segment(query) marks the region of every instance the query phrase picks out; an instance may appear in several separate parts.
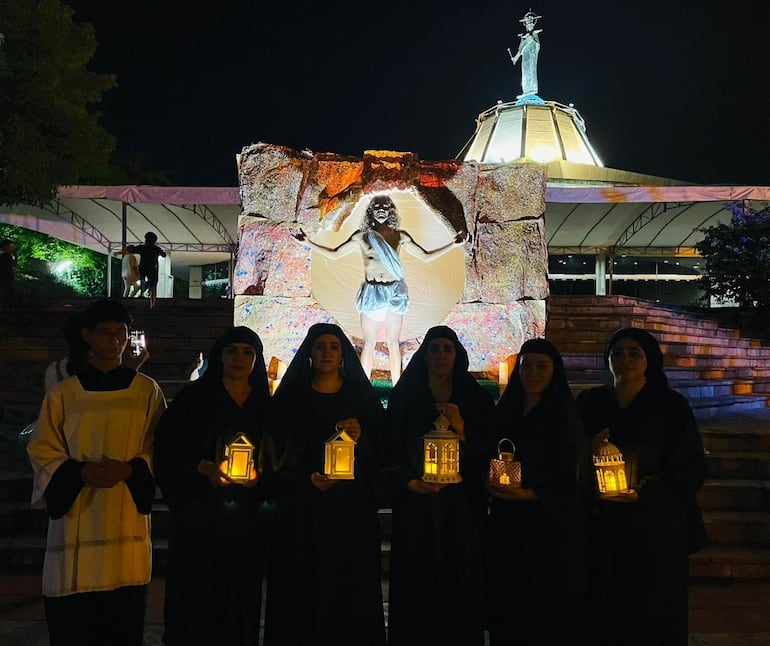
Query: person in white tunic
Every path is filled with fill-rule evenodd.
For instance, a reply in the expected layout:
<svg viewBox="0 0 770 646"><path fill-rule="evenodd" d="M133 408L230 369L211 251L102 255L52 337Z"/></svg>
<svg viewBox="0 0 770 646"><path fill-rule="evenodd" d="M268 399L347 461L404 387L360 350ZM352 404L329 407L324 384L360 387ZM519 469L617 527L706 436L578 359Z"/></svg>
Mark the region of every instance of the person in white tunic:
<svg viewBox="0 0 770 646"><path fill-rule="evenodd" d="M27 450L34 473L32 507L48 509L49 520L42 578L42 587L50 644L88 646L141 646L143 639L147 587L151 577L150 513L156 487L151 467L154 426L166 406L164 397L156 381L122 364L121 358L129 338L130 314L118 300L104 299L93 302L84 312L82 336L88 347L88 365L52 387L45 395Z"/></svg>

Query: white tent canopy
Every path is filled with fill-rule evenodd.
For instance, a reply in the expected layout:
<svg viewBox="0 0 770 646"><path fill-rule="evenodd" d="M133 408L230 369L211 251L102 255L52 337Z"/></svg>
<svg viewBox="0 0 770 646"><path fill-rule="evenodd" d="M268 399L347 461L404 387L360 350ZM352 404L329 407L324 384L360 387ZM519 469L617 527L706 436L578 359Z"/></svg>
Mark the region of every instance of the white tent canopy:
<svg viewBox="0 0 770 646"><path fill-rule="evenodd" d="M0 221L41 232L104 253L118 253L125 244L141 243L147 230L156 232L160 246L173 253L173 273L186 278L189 267L231 260L237 252L238 218L241 212L239 187L71 186L61 188L56 200L45 208L28 206L0 207ZM748 203L757 210L770 204L770 187L739 186L548 186L546 193L546 232L550 254L625 253L639 255L693 255L693 245L702 237L701 228L730 220L731 213L725 206L733 202Z"/></svg>

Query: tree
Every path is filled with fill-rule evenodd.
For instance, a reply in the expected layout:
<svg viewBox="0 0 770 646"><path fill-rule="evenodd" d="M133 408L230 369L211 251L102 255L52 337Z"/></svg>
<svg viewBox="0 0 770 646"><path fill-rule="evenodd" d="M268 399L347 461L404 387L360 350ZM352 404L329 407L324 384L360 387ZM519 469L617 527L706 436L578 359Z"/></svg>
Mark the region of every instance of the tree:
<svg viewBox="0 0 770 646"><path fill-rule="evenodd" d="M700 281L706 293L721 302L734 301L743 309L755 309L766 315L770 313L770 206L759 211L731 203L728 207L732 214L730 224L720 224L700 229L705 234L703 239L695 245L706 262L706 270Z"/></svg>
<svg viewBox="0 0 770 646"><path fill-rule="evenodd" d="M74 11L57 0L0 0L0 111L0 204L14 205L23 203L41 205L55 197L59 186L81 183L104 173L116 142L98 122L98 114L88 110L101 100L103 93L116 85L115 76L89 72L86 68L95 51L97 43L92 24L78 25L73 22Z"/></svg>

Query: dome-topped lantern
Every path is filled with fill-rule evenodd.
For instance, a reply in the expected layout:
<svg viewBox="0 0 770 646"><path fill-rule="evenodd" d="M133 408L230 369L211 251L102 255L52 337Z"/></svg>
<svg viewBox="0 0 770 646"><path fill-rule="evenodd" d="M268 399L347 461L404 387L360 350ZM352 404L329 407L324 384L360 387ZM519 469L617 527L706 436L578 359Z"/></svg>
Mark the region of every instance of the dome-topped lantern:
<svg viewBox="0 0 770 646"><path fill-rule="evenodd" d="M537 59L539 55L541 29L535 29L535 25L541 17L530 9L520 21L525 31L519 34L519 45L515 55L509 47L508 53L514 65L521 63L521 92L515 101L509 102L498 101L497 105L483 112L477 116L475 133L460 153L458 159L492 164L522 162L534 162L548 164L555 162L566 162L603 167L602 163L587 138L584 120L572 104L566 105L552 101L544 101L538 94Z"/></svg>
<svg viewBox="0 0 770 646"><path fill-rule="evenodd" d="M600 446L597 453L593 456L597 485L600 493L604 494L625 493L629 492L625 470L625 462L622 454L617 446L608 441L604 441Z"/></svg>

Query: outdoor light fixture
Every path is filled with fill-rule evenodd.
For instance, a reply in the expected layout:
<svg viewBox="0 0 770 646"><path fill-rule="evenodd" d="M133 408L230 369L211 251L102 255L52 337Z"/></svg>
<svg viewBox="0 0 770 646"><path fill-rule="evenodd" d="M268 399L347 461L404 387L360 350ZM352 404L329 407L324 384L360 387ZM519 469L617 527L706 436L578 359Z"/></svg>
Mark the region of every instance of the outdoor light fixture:
<svg viewBox="0 0 770 646"><path fill-rule="evenodd" d="M522 475L521 462L515 460L515 447L513 442L508 438L502 438L498 443L498 458L491 459L489 467L488 480L491 484L507 486L517 488L521 487L521 479ZM511 451L502 451L502 447L505 442L510 444Z"/></svg>
<svg viewBox="0 0 770 646"><path fill-rule="evenodd" d="M230 443L225 446L224 453L224 460L221 466L221 470L226 474L231 481L238 483L246 483L256 479L257 474L254 465L253 456L254 446L243 433L239 433Z"/></svg>
<svg viewBox="0 0 770 646"><path fill-rule="evenodd" d="M348 433L335 427L336 432L324 444L325 453L324 472L330 479L354 479L355 442Z"/></svg>
<svg viewBox="0 0 770 646"><path fill-rule="evenodd" d="M600 493L628 493L628 487L623 456L618 447L610 442L605 440L601 445L597 454L593 454L593 460L598 488Z"/></svg>
<svg viewBox="0 0 770 646"><path fill-rule="evenodd" d="M434 430L424 436L423 440L424 450L424 473L422 479L426 482L445 484L462 482L462 478L459 472L459 438L457 434L449 429L450 424L448 419L441 414L434 422Z"/></svg>

